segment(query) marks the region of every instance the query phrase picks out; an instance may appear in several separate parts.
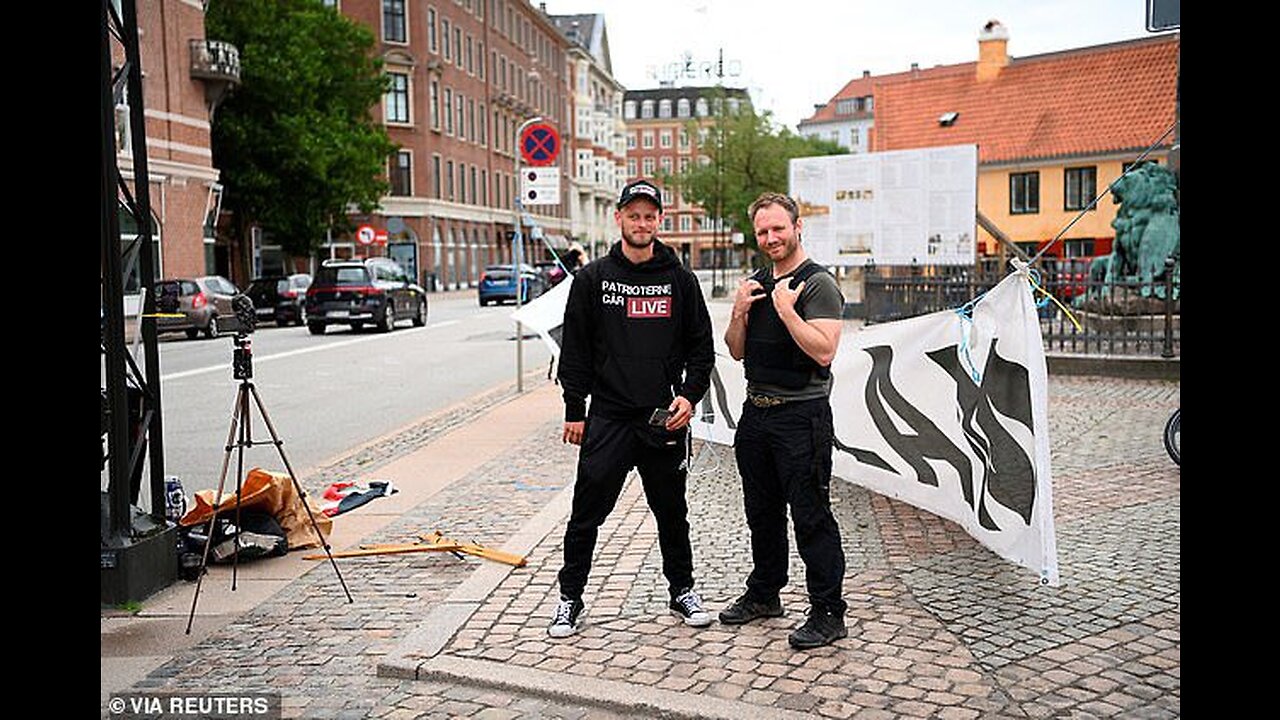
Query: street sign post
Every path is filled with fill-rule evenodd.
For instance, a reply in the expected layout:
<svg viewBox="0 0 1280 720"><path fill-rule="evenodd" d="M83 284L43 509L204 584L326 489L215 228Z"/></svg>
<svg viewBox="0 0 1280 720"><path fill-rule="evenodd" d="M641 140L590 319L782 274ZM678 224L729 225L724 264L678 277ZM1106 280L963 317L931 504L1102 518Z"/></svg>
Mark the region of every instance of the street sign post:
<svg viewBox="0 0 1280 720"><path fill-rule="evenodd" d="M560 201L560 190L561 172L559 167L526 167L521 169L521 195L523 205L558 205Z"/></svg>
<svg viewBox="0 0 1280 720"><path fill-rule="evenodd" d="M560 151L561 143L559 134L555 127L547 123L537 122L529 125L520 132L519 141L519 146L522 159L530 166L546 166L554 164Z"/></svg>

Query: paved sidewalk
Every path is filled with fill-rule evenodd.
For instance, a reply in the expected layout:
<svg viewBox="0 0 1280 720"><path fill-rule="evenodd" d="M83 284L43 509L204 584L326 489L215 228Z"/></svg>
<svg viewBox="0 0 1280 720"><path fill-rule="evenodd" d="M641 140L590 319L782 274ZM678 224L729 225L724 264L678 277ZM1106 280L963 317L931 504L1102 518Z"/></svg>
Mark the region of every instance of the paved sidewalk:
<svg viewBox="0 0 1280 720"><path fill-rule="evenodd" d="M365 450L356 479L390 479L406 493L375 501L335 520L335 550L361 542L400 542L432 530L529 556L524 569L436 552L338 561L356 602L348 603L330 565L285 558L241 565L241 575L284 575L273 563L303 563L291 580L279 580L253 604L120 690L203 693L280 692L285 718L745 717L964 718L1082 717L1180 717L1180 472L1163 452L1159 430L1179 399L1176 382L1050 376L1049 416L1061 587L1039 587L1033 574L996 557L952 523L848 483L832 482L833 504L846 546L849 638L808 653L790 650L786 634L803 620L803 568L792 546L792 583L783 593L787 616L741 627L686 628L667 612L654 524L634 475L602 531L587 592L587 628L569 639L554 642L544 634L554 598L576 449L561 444L558 387L538 378L522 396L500 395L478 408L457 408L448 422L425 423ZM689 493L698 590L716 611L740 592L750 555L732 449L697 444ZM178 583L166 610L185 621L194 585ZM217 567L205 580L203 594L227 582ZM303 481L311 490L327 484L323 467ZM104 617L103 659L112 652Z"/></svg>

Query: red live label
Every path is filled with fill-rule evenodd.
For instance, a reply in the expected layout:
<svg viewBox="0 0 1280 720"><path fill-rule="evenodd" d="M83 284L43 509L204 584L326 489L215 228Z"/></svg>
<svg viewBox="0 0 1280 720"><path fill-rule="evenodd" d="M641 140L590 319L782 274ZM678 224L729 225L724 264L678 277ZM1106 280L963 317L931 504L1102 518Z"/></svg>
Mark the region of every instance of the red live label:
<svg viewBox="0 0 1280 720"><path fill-rule="evenodd" d="M627 316L633 318L666 317L671 317L671 297L630 297L627 301Z"/></svg>

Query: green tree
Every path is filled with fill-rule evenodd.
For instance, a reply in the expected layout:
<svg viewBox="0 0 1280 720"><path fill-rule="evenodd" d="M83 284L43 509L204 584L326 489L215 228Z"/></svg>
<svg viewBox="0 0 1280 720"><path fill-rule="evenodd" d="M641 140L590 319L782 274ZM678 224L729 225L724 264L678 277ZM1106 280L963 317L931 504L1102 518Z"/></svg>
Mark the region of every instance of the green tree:
<svg viewBox="0 0 1280 720"><path fill-rule="evenodd" d="M233 234L241 242L254 222L272 234L287 253L305 255L319 245L331 223L336 232L351 228L346 212L353 206L368 214L389 188L385 178L387 157L397 148L370 113L389 87L379 59L374 57L375 37L369 30L315 0L223 0L210 3L206 17L207 37L233 43L240 51L242 83L216 111L212 128L213 161L223 174L224 207L234 213Z"/></svg>
<svg viewBox="0 0 1280 720"><path fill-rule="evenodd" d="M737 113L729 112L720 95L710 97L714 120L703 132L695 119L687 125L686 131L695 138L705 131L705 138L700 139L697 154L707 159L691 163L686 171L660 176L661 181L676 186L685 198L703 207L710 219L719 215L731 230L743 233L746 245L753 253L758 252L748 211L751 202L764 191L787 192L789 159L796 157L842 154L847 151L835 142L801 136L776 124L770 111L758 113L748 105L742 105Z"/></svg>

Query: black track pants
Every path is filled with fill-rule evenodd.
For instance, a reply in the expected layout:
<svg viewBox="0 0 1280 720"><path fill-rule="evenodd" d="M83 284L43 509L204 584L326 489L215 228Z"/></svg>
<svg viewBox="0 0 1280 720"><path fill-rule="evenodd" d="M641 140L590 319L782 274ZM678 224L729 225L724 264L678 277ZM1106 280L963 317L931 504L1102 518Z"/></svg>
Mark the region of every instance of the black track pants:
<svg viewBox="0 0 1280 720"><path fill-rule="evenodd" d="M746 582L749 595L759 599L773 599L787 582L788 562L787 506L790 506L797 546L806 569L806 585L811 603L843 613L847 607L842 597L845 560L839 529L830 508L830 484L832 464L833 430L831 408L826 397L761 409L746 401L735 437L735 456L742 481L745 512L751 535L753 569Z"/></svg>
<svg viewBox="0 0 1280 720"><path fill-rule="evenodd" d="M670 433L660 428L650 428L645 419L623 420L591 415L587 420L579 457L571 513L564 539L564 565L558 575L562 596L581 598L589 573L599 528L614 508L626 477L632 467L638 468L647 502L656 519L664 572L671 593L693 585L692 558L685 496L687 471L684 466L688 430Z"/></svg>

